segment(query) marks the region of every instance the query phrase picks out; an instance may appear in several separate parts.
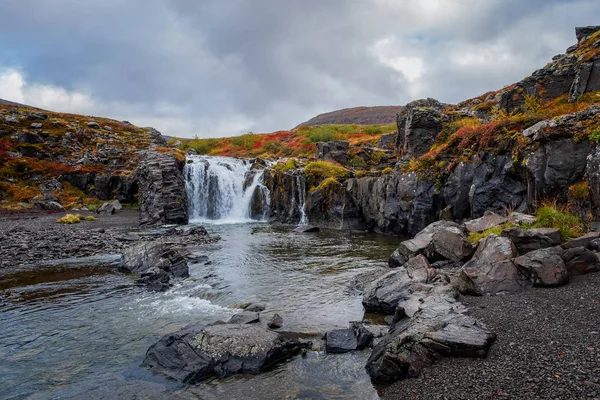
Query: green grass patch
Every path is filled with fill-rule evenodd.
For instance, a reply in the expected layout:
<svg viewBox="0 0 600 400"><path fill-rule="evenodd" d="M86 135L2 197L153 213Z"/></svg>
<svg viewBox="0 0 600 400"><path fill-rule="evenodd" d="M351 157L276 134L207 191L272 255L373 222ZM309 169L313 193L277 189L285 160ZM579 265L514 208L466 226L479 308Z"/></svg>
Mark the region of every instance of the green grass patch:
<svg viewBox="0 0 600 400"><path fill-rule="evenodd" d="M550 228L559 229L563 240L569 240L583 235L584 229L581 218L566 211L560 210L555 205L544 205L537 210L536 221L533 227L538 228Z"/></svg>
<svg viewBox="0 0 600 400"><path fill-rule="evenodd" d="M293 158L292 158L290 159L289 159L285 162L280 162L276 164L273 168L278 171L280 172L284 172L296 169L300 166L297 160Z"/></svg>
<svg viewBox="0 0 600 400"><path fill-rule="evenodd" d="M490 234L494 234L498 236L500 236L504 227L502 226L497 226L488 229L482 232L473 232L469 233L468 240L473 243L477 243L482 239L490 235Z"/></svg>
<svg viewBox="0 0 600 400"><path fill-rule="evenodd" d="M337 180L348 178L349 174L348 170L340 165L329 162L321 161L317 161L308 164L305 169L305 172L310 188L318 187L322 181L328 178L333 178Z"/></svg>

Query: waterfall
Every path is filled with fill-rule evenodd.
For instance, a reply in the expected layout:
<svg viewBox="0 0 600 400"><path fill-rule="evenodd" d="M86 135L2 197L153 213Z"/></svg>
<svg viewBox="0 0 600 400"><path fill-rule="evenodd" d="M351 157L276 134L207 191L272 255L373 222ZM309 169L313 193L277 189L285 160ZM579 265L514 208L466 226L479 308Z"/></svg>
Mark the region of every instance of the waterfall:
<svg viewBox="0 0 600 400"><path fill-rule="evenodd" d="M298 200L299 204L298 205L300 217L300 225L308 225L308 218L306 214L306 183L303 175L298 174L296 177L296 185L298 192Z"/></svg>
<svg viewBox="0 0 600 400"><path fill-rule="evenodd" d="M254 164L246 160L224 157L198 156L187 156L184 174L186 181L186 190L188 198L190 219L194 220L225 223L234 223L254 221L263 221L268 218L270 207L270 194L268 189L264 184L264 169L252 168Z"/></svg>

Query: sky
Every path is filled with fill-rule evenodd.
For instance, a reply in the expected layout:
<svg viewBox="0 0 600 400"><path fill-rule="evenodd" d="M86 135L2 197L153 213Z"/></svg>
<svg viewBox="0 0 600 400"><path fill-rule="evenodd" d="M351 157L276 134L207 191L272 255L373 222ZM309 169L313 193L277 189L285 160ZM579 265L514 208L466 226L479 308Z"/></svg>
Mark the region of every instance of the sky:
<svg viewBox="0 0 600 400"><path fill-rule="evenodd" d="M0 98L58 111L110 117L143 126L153 126L165 135L181 137L224 137L252 131L258 133L289 129L320 113L353 106L402 105L419 98L432 97L451 104L497 89L526 77L576 42L574 27L600 24L600 0L589 0L138 0L0 0Z"/></svg>

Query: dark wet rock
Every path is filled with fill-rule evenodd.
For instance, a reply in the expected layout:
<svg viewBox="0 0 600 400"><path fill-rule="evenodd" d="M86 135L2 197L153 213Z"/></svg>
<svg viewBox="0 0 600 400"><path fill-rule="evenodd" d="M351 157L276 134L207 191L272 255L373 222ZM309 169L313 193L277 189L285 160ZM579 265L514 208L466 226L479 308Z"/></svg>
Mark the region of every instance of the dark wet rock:
<svg viewBox="0 0 600 400"><path fill-rule="evenodd" d="M142 278L138 283L147 284L158 281L162 283L167 283L173 278L187 278L189 275L187 260L181 252L163 243L157 242L144 242L130 247L124 250L122 254L123 256L120 268L125 271L142 274ZM168 276L168 281L164 282L164 276ZM148 288L153 289L152 284Z"/></svg>
<svg viewBox="0 0 600 400"><path fill-rule="evenodd" d="M354 331L357 342L357 350L361 350L371 346L373 343L375 337L375 333L379 333L379 330L370 325L365 324L363 321L354 321L350 323L350 328Z"/></svg>
<svg viewBox="0 0 600 400"><path fill-rule="evenodd" d="M156 373L164 375L184 383L192 384L214 376L221 378L236 374L258 374L279 363L291 358L308 345L297 340L290 340L282 339L277 333L256 324L248 325L221 324L204 327L193 326L163 337L159 342L151 346L147 352L142 365Z"/></svg>
<svg viewBox="0 0 600 400"><path fill-rule="evenodd" d="M504 230L501 235L511 240L515 246L519 254L523 255L532 251L555 246L560 245L561 241L561 235L559 229L547 228L524 229L518 228L509 228Z"/></svg>
<svg viewBox="0 0 600 400"><path fill-rule="evenodd" d="M103 203L101 206L96 209L96 213L102 215L112 215L123 208L119 200L115 200L115 201Z"/></svg>
<svg viewBox="0 0 600 400"><path fill-rule="evenodd" d="M244 312L233 315L227 322L229 324L248 324L259 323L260 321L260 317L258 313L256 312L250 312L244 311Z"/></svg>
<svg viewBox="0 0 600 400"><path fill-rule="evenodd" d="M392 132L394 133L387 134L383 134L378 141L377 147L379 148L386 149L390 149L395 150L396 148L396 144L398 136L398 132Z"/></svg>
<svg viewBox="0 0 600 400"><path fill-rule="evenodd" d="M426 258L422 255L419 255L410 259L401 267L380 277L374 281L365 286L362 301L363 305L367 311L380 312L387 314L394 314L398 305L407 296L411 293L411 287L416 284L421 283L426 283L428 280L428 272L430 266Z"/></svg>
<svg viewBox="0 0 600 400"><path fill-rule="evenodd" d="M568 272L570 276L582 275L593 272L597 272L600 271L600 262L597 254L583 247L577 247L573 248L570 248L564 251L561 255L565 263Z"/></svg>
<svg viewBox="0 0 600 400"><path fill-rule="evenodd" d="M565 243L560 246L564 249L570 249L578 247L587 247L595 240L600 239L600 232L589 232L589 233Z"/></svg>
<svg viewBox="0 0 600 400"><path fill-rule="evenodd" d="M503 224L507 222L508 218L497 214L488 210L483 216L477 219L471 220L464 223L466 227L469 232L482 232L486 230Z"/></svg>
<svg viewBox="0 0 600 400"><path fill-rule="evenodd" d="M280 315L276 313L276 315L275 313L267 324L267 326L271 329L278 329L282 327L283 325L283 319Z"/></svg>
<svg viewBox="0 0 600 400"><path fill-rule="evenodd" d="M484 325L465 314L466 310L456 299L457 293L451 285L439 283L422 285L410 296L415 296L419 306L409 318L396 319L388 334L376 345L365 367L373 380L380 382L392 382L410 377L418 376L425 368L433 364L435 360L441 356L450 357L484 357L495 338L495 334Z"/></svg>
<svg viewBox="0 0 600 400"><path fill-rule="evenodd" d="M338 329L327 332L325 336L326 345L326 349L327 353L343 353L356 350L357 348L357 339L354 330L350 328L346 329Z"/></svg>
<svg viewBox="0 0 600 400"><path fill-rule="evenodd" d="M480 241L477 249L472 259L463 266L464 273L471 279L476 290L480 294L495 294L514 293L522 290L524 283L512 259L517 256L517 250L509 238L501 237L491 234Z"/></svg>
<svg viewBox="0 0 600 400"><path fill-rule="evenodd" d="M316 159L318 160L332 162L337 162L341 164L347 164L348 160L347 154L349 147L349 143L346 141L330 141L328 142L321 142L317 143L316 148Z"/></svg>
<svg viewBox="0 0 600 400"><path fill-rule="evenodd" d="M569 278L565 264L561 256L563 250L559 247L555 247L532 251L522 256L515 258L514 262L526 277L532 282L534 286L559 286L568 282Z"/></svg>
<svg viewBox="0 0 600 400"><path fill-rule="evenodd" d="M320 228L315 226L309 225L301 225L297 227L296 227L293 231L297 233L312 233L319 232L320 230Z"/></svg>
<svg viewBox="0 0 600 400"><path fill-rule="evenodd" d="M400 249L396 249L390 257L388 261L388 266L391 268L395 268L400 267L404 265L408 259L398 250Z"/></svg>
<svg viewBox="0 0 600 400"><path fill-rule="evenodd" d="M139 180L140 202L140 225L173 224L188 224L188 205L184 179L174 155L149 151L144 154L143 159L136 173Z"/></svg>
<svg viewBox="0 0 600 400"><path fill-rule="evenodd" d="M261 312L265 310L266 309L266 305L261 303L252 303L243 309L246 311L253 312Z"/></svg>

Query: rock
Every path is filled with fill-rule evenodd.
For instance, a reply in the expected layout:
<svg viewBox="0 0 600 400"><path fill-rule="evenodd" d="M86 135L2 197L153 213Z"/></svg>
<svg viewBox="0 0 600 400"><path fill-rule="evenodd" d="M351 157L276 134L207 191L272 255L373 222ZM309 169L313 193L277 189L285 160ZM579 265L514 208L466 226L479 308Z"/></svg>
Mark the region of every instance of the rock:
<svg viewBox="0 0 600 400"><path fill-rule="evenodd" d="M33 208L35 209L42 210L46 210L61 211L65 210L63 206L61 204L54 200L48 199L34 199L33 202Z"/></svg>
<svg viewBox="0 0 600 400"><path fill-rule="evenodd" d="M419 304L418 310L409 318L397 319L387 335L375 346L366 366L367 371L373 380L387 383L418 375L441 356L476 357L484 357L495 338L495 334L484 325L465 314L467 310L456 300L456 293L451 285L439 283L422 285L416 293Z"/></svg>
<svg viewBox="0 0 600 400"><path fill-rule="evenodd" d="M256 324L251 325L219 324L205 327L193 326L163 337L160 341L149 348L142 365L156 373L164 375L181 382L191 384L199 382L213 376L221 378L236 374L259 374L267 369L292 357L309 345L295 340L284 340L277 333Z"/></svg>
<svg viewBox="0 0 600 400"><path fill-rule="evenodd" d="M270 321L268 322L267 326L271 329L278 329L282 327L283 325L283 318L278 314L274 314Z"/></svg>
<svg viewBox="0 0 600 400"><path fill-rule="evenodd" d="M339 329L330 331L326 333L325 337L326 345L326 349L327 353L343 353L356 350L357 346L357 339L355 333L353 329L349 328L350 329Z"/></svg>
<svg viewBox="0 0 600 400"><path fill-rule="evenodd" d="M519 254L523 255L531 251L560 245L561 241L561 235L559 229L547 228L526 229L516 228L510 228L503 230L501 235L511 240L515 246Z"/></svg>
<svg viewBox="0 0 600 400"><path fill-rule="evenodd" d="M260 322L260 318L258 313L254 312L248 312L244 311L244 312L233 315L227 322L229 324L249 324L258 323Z"/></svg>
<svg viewBox="0 0 600 400"><path fill-rule="evenodd" d="M96 122L90 121L89 123L88 121L86 125L90 128L96 129L100 129L100 125Z"/></svg>
<svg viewBox="0 0 600 400"><path fill-rule="evenodd" d="M267 306L261 303L252 303L243 309L246 311L253 312L261 312L265 310Z"/></svg>
<svg viewBox="0 0 600 400"><path fill-rule="evenodd" d="M576 33L577 41L580 42L587 37L595 33L600 30L600 26L586 26L582 27L576 27L575 29Z"/></svg>
<svg viewBox="0 0 600 400"><path fill-rule="evenodd" d="M464 228L456 223L448 221L438 221L429 225L419 233L412 239L402 242L399 247L394 253L396 260L409 259L420 254L424 254L430 262L442 260L461 261L469 258L473 252L473 248L466 235Z"/></svg>
<svg viewBox="0 0 600 400"><path fill-rule="evenodd" d="M600 271L600 262L597 255L593 252L583 247L576 247L565 250L561 255L565 263L568 273L572 276L583 275L588 273Z"/></svg>
<svg viewBox="0 0 600 400"><path fill-rule="evenodd" d="M150 284L158 280L162 283L168 283L173 278L186 278L190 275L186 259L181 252L163 243L157 242L144 242L132 246L123 250L122 259L120 268L125 271L142 274L142 278L137 282L143 284ZM165 275L168 279L165 282ZM152 289L152 285L148 288Z"/></svg>
<svg viewBox="0 0 600 400"><path fill-rule="evenodd" d="M511 212L508 218L508 222L520 225L525 224L530 224L530 225L535 223L536 217L532 215L516 212Z"/></svg>
<svg viewBox="0 0 600 400"><path fill-rule="evenodd" d="M467 262L463 267L464 273L471 279L476 290L480 294L495 294L512 293L520 291L523 285L523 280L512 260L518 254L510 239L491 234L480 241L477 249L471 261Z"/></svg>
<svg viewBox="0 0 600 400"><path fill-rule="evenodd" d="M43 124L41 123L33 123L29 126L33 129L41 129L43 126Z"/></svg>
<svg viewBox="0 0 600 400"><path fill-rule="evenodd" d="M320 228L315 226L307 225L298 225L293 231L293 232L300 233L312 233L319 232L320 230Z"/></svg>
<svg viewBox="0 0 600 400"><path fill-rule="evenodd" d="M388 314L394 314L398 305L411 291L411 286L420 283L426 283L428 280L428 272L430 266L426 258L421 254L409 260L401 267L380 277L376 280L366 285L364 290L362 303L367 311L378 312L382 312Z"/></svg>
<svg viewBox="0 0 600 400"><path fill-rule="evenodd" d="M139 181L140 203L140 225L173 224L188 224L188 205L184 179L174 155L148 151L144 155L141 163L136 172Z"/></svg>
<svg viewBox="0 0 600 400"><path fill-rule="evenodd" d="M395 268L400 267L404 265L408 259L398 250L400 249L396 249L390 257L388 261L388 266L391 268Z"/></svg>
<svg viewBox="0 0 600 400"><path fill-rule="evenodd" d="M45 114L39 113L29 112L26 114L26 118L29 120L48 120L48 116Z"/></svg>
<svg viewBox="0 0 600 400"><path fill-rule="evenodd" d="M122 209L122 205L120 204L119 200L115 200L112 202L108 202L104 203L99 207L96 209L96 213L100 215L112 215L117 212L117 211Z"/></svg>
<svg viewBox="0 0 600 400"><path fill-rule="evenodd" d="M442 110L443 112L444 105L436 100L428 98L428 99L417 100L407 104L403 112L398 114L397 124L398 130L397 148L399 153L411 157L417 157L427 152L435 140L441 129L443 118Z"/></svg>
<svg viewBox="0 0 600 400"><path fill-rule="evenodd" d="M395 133L385 134L381 135L380 140L379 138L377 146L378 148L387 149L396 149L396 144L398 136L398 132L393 132Z"/></svg>
<svg viewBox="0 0 600 400"><path fill-rule="evenodd" d="M465 222L465 226L469 232L482 232L486 230L503 224L507 222L508 218L502 216L490 211L486 211L486 213L481 217L477 219Z"/></svg>
<svg viewBox="0 0 600 400"><path fill-rule="evenodd" d="M600 232L590 232L578 238L576 238L566 243L562 244L562 249L570 249L578 247L588 247L591 242L600 238Z"/></svg>
<svg viewBox="0 0 600 400"><path fill-rule="evenodd" d="M316 159L318 160L332 162L337 162L341 164L347 164L348 160L347 154L349 147L349 143L346 141L333 140L335 141L321 142L317 143L316 148Z"/></svg>
<svg viewBox="0 0 600 400"><path fill-rule="evenodd" d="M155 129L150 127L147 131L152 140L153 144L159 146L165 147L169 144L168 143L165 137L159 131Z"/></svg>
<svg viewBox="0 0 600 400"><path fill-rule="evenodd" d="M515 257L514 262L523 272L533 284L535 286L559 286L568 282L569 278L566 267L561 256L563 250L559 247L536 250L516 258Z"/></svg>

